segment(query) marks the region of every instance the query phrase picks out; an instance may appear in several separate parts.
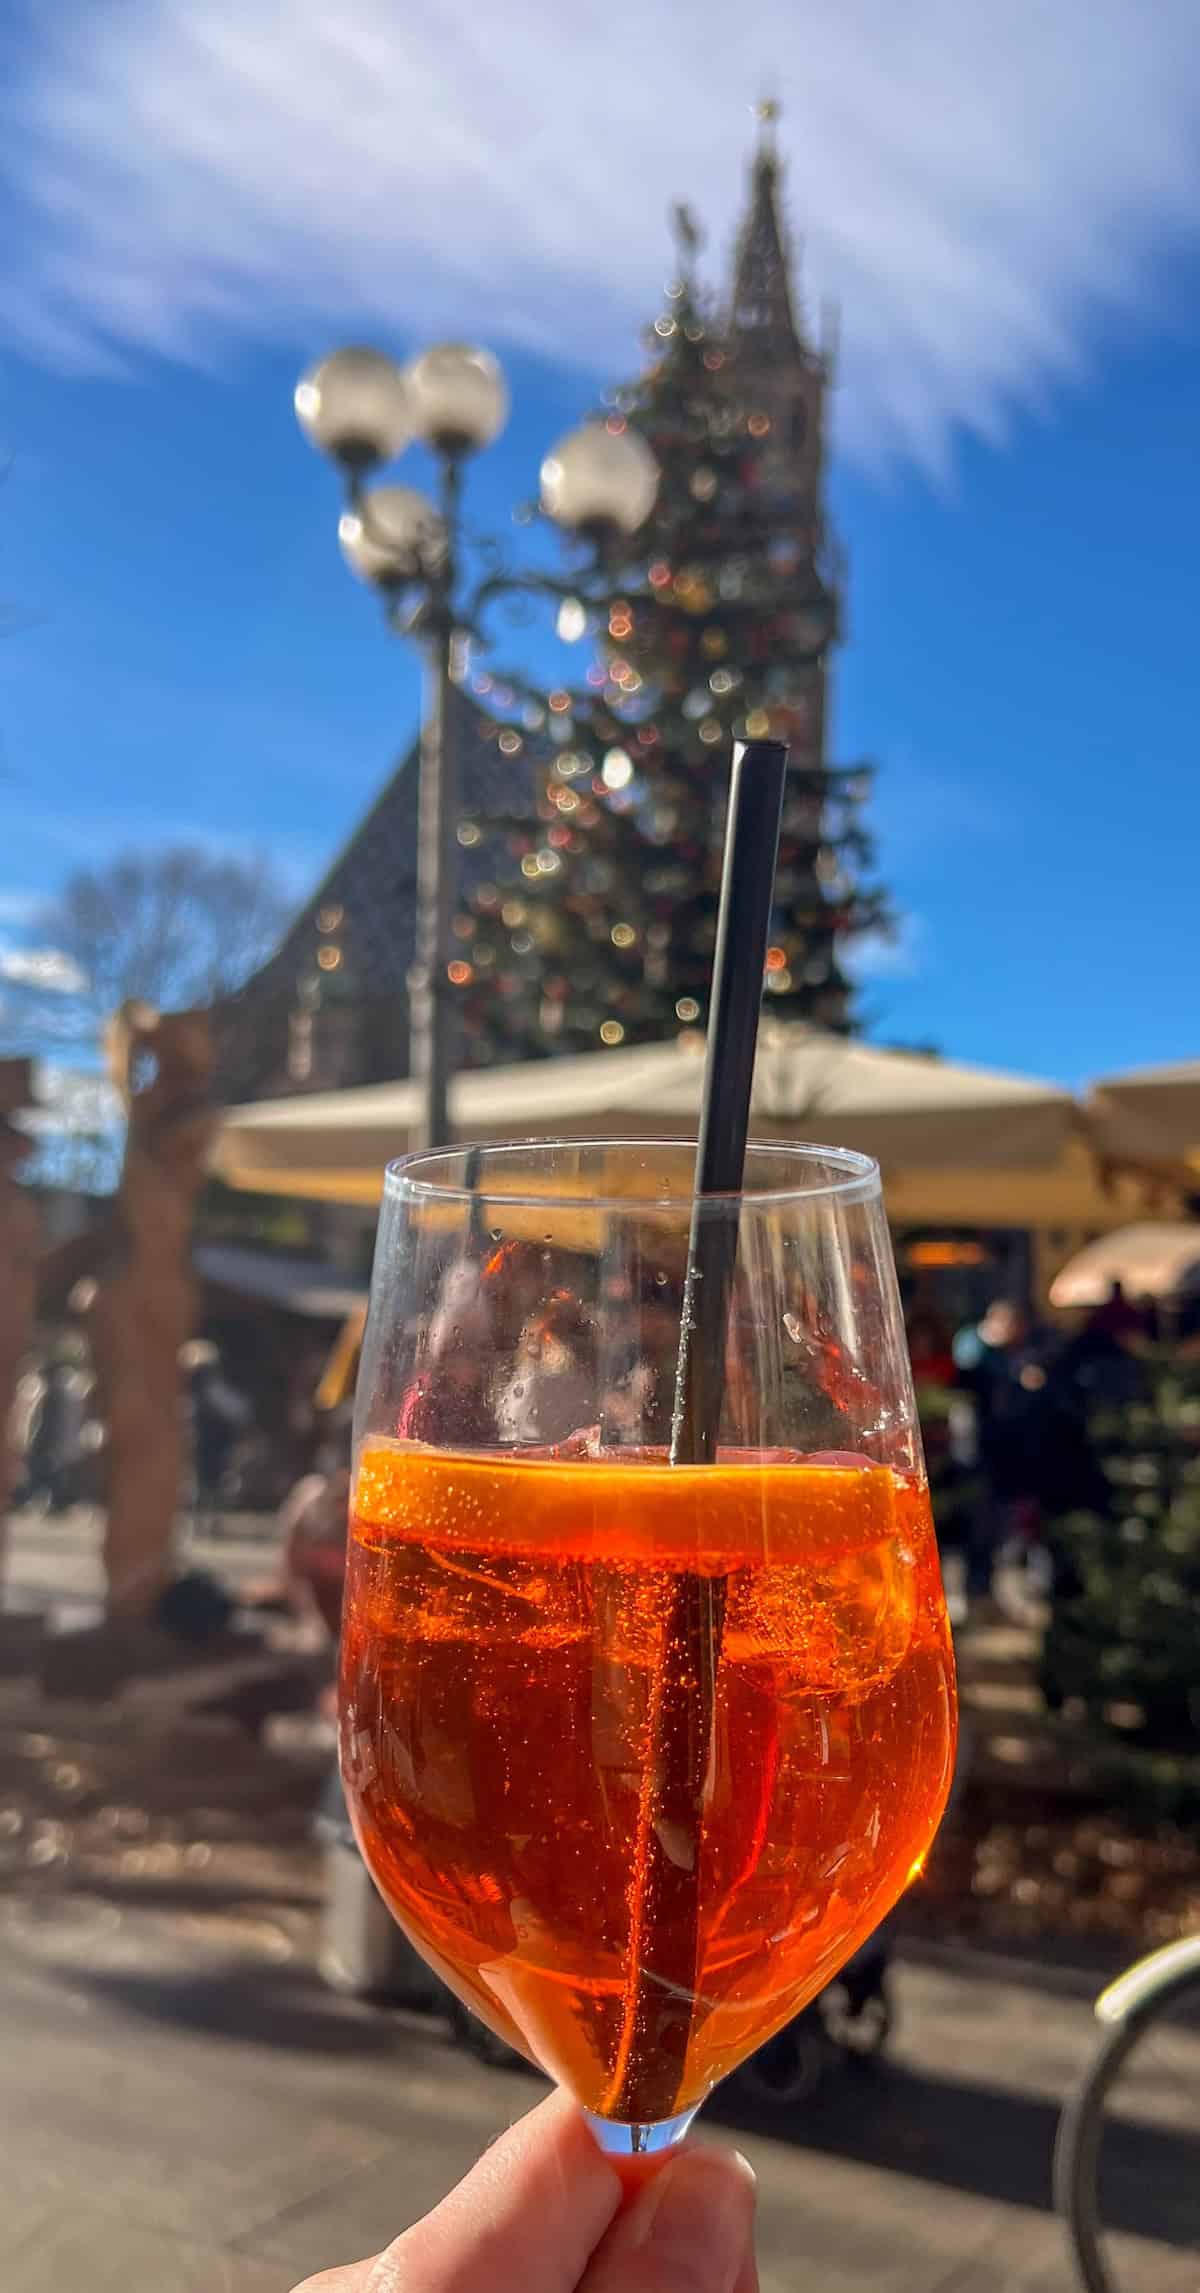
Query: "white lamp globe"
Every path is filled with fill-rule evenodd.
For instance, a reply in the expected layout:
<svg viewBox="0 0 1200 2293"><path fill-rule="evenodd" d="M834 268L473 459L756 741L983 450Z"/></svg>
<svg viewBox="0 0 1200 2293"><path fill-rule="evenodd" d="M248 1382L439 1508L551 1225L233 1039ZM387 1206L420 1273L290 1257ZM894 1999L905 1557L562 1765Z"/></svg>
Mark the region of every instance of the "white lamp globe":
<svg viewBox="0 0 1200 2293"><path fill-rule="evenodd" d="M449 343L432 346L410 362L403 374L412 409L414 435L444 452L461 453L480 449L493 441L505 426L509 405L508 391L501 368L490 352L469 345Z"/></svg>
<svg viewBox="0 0 1200 2293"><path fill-rule="evenodd" d="M642 436L626 427L597 422L581 426L559 442L543 462L541 473L542 506L557 523L574 529L613 528L626 536L636 533L648 518L657 497L659 470L656 458Z"/></svg>
<svg viewBox="0 0 1200 2293"><path fill-rule="evenodd" d="M349 469L364 469L399 456L415 435L408 388L402 370L387 355L367 347L349 347L334 352L307 373L296 386L294 401L298 422L309 441Z"/></svg>
<svg viewBox="0 0 1200 2293"><path fill-rule="evenodd" d="M345 560L357 577L380 587L396 586L430 572L447 546L444 522L432 504L417 489L397 484L374 487L341 515L337 534Z"/></svg>

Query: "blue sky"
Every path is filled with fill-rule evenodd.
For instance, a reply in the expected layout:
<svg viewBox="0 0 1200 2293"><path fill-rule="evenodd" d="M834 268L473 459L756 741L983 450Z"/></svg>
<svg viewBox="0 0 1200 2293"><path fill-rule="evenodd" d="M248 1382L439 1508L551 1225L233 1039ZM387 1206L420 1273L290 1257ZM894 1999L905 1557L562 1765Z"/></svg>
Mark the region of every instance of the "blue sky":
<svg viewBox="0 0 1200 2293"><path fill-rule="evenodd" d="M295 432L289 401L298 368L338 339L367 336L403 353L438 333L476 334L504 356L516 408L505 438L473 472L471 510L482 525L505 526L549 442L637 362L636 333L670 267L662 218L669 196L692 197L713 226L709 273L718 277L741 196L751 97L770 79L784 99L783 151L810 296L838 295L844 341L832 505L851 559L850 644L837 665L836 749L877 758L879 861L909 924L863 988L875 1033L1072 1081L1136 1062L1194 1055L1200 583L1200 76L1184 0L1162 0L1149 20L1124 0L993 7L914 0L901 41L886 0L848 0L836 22L755 0L728 77L676 52L623 1L570 23L537 0L512 7L501 54L487 54L444 0L414 24L397 0L347 0L335 28L317 0L98 0L21 20L0 100L0 224L14 259L0 293L0 602L0 941L19 942L30 911L71 866L124 845L190 837L270 853L300 890L351 828L416 720L416 669L337 556L335 482ZM699 31L728 29L717 0L699 0Z"/></svg>

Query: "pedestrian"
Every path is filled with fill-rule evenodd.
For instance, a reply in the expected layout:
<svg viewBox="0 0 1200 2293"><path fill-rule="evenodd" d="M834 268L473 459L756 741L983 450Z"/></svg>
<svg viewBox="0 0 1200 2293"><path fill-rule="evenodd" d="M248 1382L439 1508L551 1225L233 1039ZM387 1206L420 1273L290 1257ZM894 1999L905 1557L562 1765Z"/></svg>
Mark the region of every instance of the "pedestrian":
<svg viewBox="0 0 1200 2293"><path fill-rule="evenodd" d="M1115 1278L1111 1283L1106 1299L1092 1312L1088 1327L1097 1335L1102 1334L1122 1344L1138 1343L1146 1336L1145 1319L1139 1308L1128 1299L1122 1281Z"/></svg>
<svg viewBox="0 0 1200 2293"><path fill-rule="evenodd" d="M314 1609L335 1644L340 1633L351 1491L351 1447L352 1413L347 1409L334 1417L317 1451L312 1471L299 1479L285 1500L278 1517L278 1531L284 1558L285 1583L292 1602Z"/></svg>
<svg viewBox="0 0 1200 2293"><path fill-rule="evenodd" d="M957 1379L951 1331L938 1309L926 1300L916 1300L911 1308L906 1325L906 1336L915 1386L953 1387Z"/></svg>
<svg viewBox="0 0 1200 2293"><path fill-rule="evenodd" d="M953 1356L960 1383L974 1401L976 1463L983 1483L980 1501L972 1509L966 1532L966 1591L969 1616L985 1621L993 1600L996 1557L1006 1545L1026 1534L1044 1482L1050 1415L1047 1369L1050 1345L1020 1302L997 1298L977 1325L961 1330L954 1340Z"/></svg>
<svg viewBox="0 0 1200 2293"><path fill-rule="evenodd" d="M1120 1281L1114 1281L1105 1300L1090 1312L1079 1329L1062 1348L1055 1364L1056 1382L1076 1407L1086 1407L1095 1401L1120 1406L1132 1400L1142 1386L1144 1373L1140 1350L1145 1341L1145 1326L1141 1314L1126 1298Z"/></svg>
<svg viewBox="0 0 1200 2293"><path fill-rule="evenodd" d="M218 1347L208 1339L193 1339L185 1345L181 1359L189 1379L193 1468L197 1500L201 1506L215 1506L221 1497L236 1444L252 1423L253 1411L249 1401L224 1372Z"/></svg>
<svg viewBox="0 0 1200 2293"><path fill-rule="evenodd" d="M53 1352L44 1371L41 1393L34 1403L27 1459L27 1484L31 1501L44 1501L47 1509L56 1513L67 1509L75 1500L83 1428L92 1382L78 1341L68 1338Z"/></svg>

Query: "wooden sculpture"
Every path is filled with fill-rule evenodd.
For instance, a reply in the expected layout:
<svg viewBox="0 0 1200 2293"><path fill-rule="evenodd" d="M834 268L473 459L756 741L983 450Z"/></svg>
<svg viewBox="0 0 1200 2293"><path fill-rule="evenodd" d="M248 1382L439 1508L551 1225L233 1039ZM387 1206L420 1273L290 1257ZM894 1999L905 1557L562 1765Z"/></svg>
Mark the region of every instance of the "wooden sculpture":
<svg viewBox="0 0 1200 2293"><path fill-rule="evenodd" d="M93 1358L108 1437L106 1564L110 1616L135 1618L151 1612L170 1575L172 1529L179 1501L184 1455L180 1351L191 1331L194 1301L190 1257L192 1219L216 1117L210 1098L214 1053L208 1016L198 1011L162 1014L143 1002L124 1004L106 1030L108 1070L126 1106L128 1130L113 1223L88 1312Z"/></svg>

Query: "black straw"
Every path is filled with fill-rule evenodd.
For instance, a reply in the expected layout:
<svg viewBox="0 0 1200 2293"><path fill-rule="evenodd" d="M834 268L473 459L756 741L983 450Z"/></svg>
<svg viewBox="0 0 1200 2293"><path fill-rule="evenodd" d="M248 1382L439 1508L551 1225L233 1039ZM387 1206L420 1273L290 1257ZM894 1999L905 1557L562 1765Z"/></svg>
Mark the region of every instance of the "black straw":
<svg viewBox="0 0 1200 2293"><path fill-rule="evenodd" d="M480 1189L483 1164L483 1149L478 1143L468 1146L463 1161L462 1183L470 1198L468 1214L468 1250L473 1253L482 1253L486 1238L484 1220L484 1204Z"/></svg>
<svg viewBox="0 0 1200 2293"><path fill-rule="evenodd" d="M716 1456L724 1379L724 1360L729 1299L738 1241L738 1202L732 1200L723 1216L706 1197L738 1194L742 1188L763 981L767 951L788 752L786 743L762 740L737 744L733 761L699 1127L693 1212L689 1242L671 1444L671 1463L708 1463Z"/></svg>
<svg viewBox="0 0 1200 2293"><path fill-rule="evenodd" d="M636 2147L646 2126L674 2115L683 2083L699 1988L703 1792L710 1759L727 1589L725 1576L684 1569L671 1580L652 1696L635 1862L629 1968L618 2055L605 2113L634 2126ZM735 748L726 834L670 1454L672 1465L709 1464L717 1457L729 1305L735 1262L754 1063L788 752L784 743L756 740Z"/></svg>

